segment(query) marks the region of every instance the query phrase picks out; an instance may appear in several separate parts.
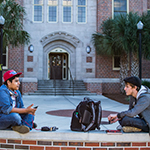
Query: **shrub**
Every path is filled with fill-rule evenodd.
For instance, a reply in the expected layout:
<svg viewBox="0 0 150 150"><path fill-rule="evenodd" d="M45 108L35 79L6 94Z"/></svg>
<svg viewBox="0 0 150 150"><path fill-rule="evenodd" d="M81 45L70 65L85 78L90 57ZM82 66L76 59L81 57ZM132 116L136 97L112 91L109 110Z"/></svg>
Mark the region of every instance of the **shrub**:
<svg viewBox="0 0 150 150"><path fill-rule="evenodd" d="M150 87L150 82L145 80L143 82L142 80L142 85L144 85L148 87L149 89Z"/></svg>

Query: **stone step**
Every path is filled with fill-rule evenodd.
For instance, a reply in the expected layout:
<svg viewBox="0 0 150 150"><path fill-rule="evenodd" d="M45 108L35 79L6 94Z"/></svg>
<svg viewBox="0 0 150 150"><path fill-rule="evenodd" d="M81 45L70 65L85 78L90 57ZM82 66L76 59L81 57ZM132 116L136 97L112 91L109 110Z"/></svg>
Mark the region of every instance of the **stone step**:
<svg viewBox="0 0 150 150"><path fill-rule="evenodd" d="M73 95L73 91L74 93L74 95L96 95L96 93L91 93L88 91L86 89L84 82L81 80L75 80L74 83L74 92L73 90L73 86L72 82L70 85L70 80L55 80L55 83L54 80L39 80L38 83L38 90L32 93L29 93L29 95L56 95L54 94L59 95Z"/></svg>
<svg viewBox="0 0 150 150"><path fill-rule="evenodd" d="M56 93L56 95L69 95L67 96L71 95L69 96L74 95L78 96L81 95L93 95L93 96L98 94L94 93L73 93L75 94L71 93ZM28 95L55 95L55 93L28 93Z"/></svg>

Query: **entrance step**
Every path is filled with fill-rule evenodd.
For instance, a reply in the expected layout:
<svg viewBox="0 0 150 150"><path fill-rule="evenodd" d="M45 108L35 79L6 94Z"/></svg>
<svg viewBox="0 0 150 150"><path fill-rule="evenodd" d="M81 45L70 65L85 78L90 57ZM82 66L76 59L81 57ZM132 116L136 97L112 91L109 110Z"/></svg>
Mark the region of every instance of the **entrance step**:
<svg viewBox="0 0 150 150"><path fill-rule="evenodd" d="M73 83L68 80L39 80L38 83L38 87L37 91L36 91L33 93L27 93L30 95L96 95L96 93L90 93L90 91L87 91L83 81L81 80L75 80L74 83L74 89L73 87Z"/></svg>

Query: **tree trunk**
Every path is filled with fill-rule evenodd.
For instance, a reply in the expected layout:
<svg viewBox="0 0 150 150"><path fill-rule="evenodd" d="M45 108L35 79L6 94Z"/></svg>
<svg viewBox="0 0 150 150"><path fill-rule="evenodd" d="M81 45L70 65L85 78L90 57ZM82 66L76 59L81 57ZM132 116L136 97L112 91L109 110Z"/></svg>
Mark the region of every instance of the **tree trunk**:
<svg viewBox="0 0 150 150"><path fill-rule="evenodd" d="M139 74L139 66L138 57L137 53L135 53L131 52L131 76L137 76L138 78Z"/></svg>
<svg viewBox="0 0 150 150"><path fill-rule="evenodd" d="M128 75L129 62L128 59L129 61L128 56L127 54L122 54L120 58L120 88L122 95L124 92L124 87L125 85L123 79L124 81L124 77L125 79Z"/></svg>

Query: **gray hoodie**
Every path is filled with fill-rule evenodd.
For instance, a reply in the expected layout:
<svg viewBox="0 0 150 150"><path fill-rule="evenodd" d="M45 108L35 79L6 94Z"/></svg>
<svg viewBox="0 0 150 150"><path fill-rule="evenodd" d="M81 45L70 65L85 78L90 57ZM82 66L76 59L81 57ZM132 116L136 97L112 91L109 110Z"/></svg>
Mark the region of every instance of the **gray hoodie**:
<svg viewBox="0 0 150 150"><path fill-rule="evenodd" d="M131 99L129 107L129 110L125 111L123 111L117 115L119 117L117 118L122 118L126 116L130 117L134 117L134 116L138 115L146 121L149 127L150 130L150 89L146 87L142 86L141 87L141 88L138 93L136 99Z"/></svg>

